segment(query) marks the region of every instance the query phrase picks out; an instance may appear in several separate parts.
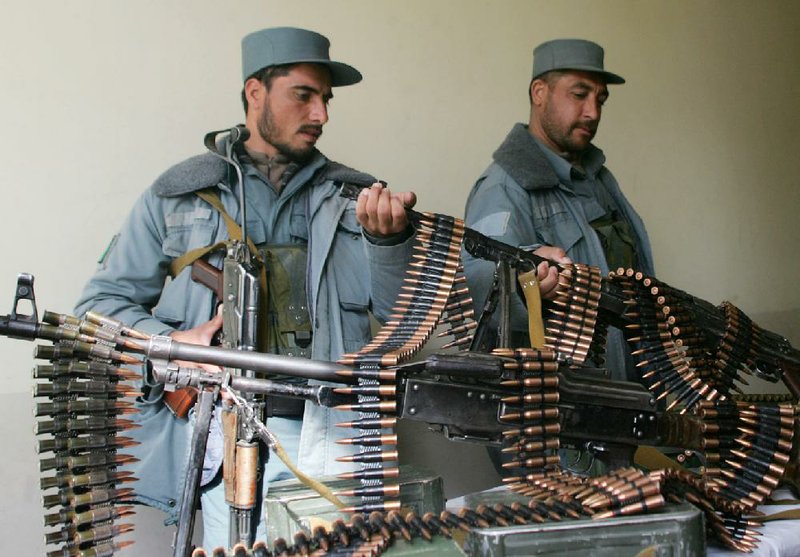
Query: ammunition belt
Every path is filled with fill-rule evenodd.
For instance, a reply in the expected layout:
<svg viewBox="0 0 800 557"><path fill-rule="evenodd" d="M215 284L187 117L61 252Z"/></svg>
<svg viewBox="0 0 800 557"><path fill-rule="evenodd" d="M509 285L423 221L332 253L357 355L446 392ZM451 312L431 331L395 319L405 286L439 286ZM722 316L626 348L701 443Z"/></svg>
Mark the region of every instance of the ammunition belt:
<svg viewBox="0 0 800 557"><path fill-rule="evenodd" d="M529 498L509 504L499 503L492 505L480 504L473 508L465 507L453 512L446 510L437 515L428 511L421 517L412 511L403 515L396 510L386 512L374 511L368 514L354 513L347 522L339 518L329 527L318 526L295 533L291 541L281 538L275 539L270 547L263 541L256 542L251 550L236 546L230 552L220 549L209 552L201 548L195 550L192 557L261 557L285 555L380 555L392 545L395 539L431 541L436 535L451 538L457 532L462 535L474 529L554 522L602 519L643 513L663 506L668 501L676 502L689 501L703 511L708 534L732 549L749 553L756 547L759 523L747 517L747 509L739 503L720 496L705 479L687 471L668 469L647 473L635 468L624 468L604 476L586 478L564 473L557 473L527 480L527 489L519 493Z"/></svg>
<svg viewBox="0 0 800 557"><path fill-rule="evenodd" d="M667 410L678 408L682 412L692 409L703 401L723 400L743 391L736 383L747 384L745 377L757 371L771 377L781 377L783 363L777 355L786 351L786 340L757 326L740 310L728 302L724 302L717 308L683 291L629 269L619 269L610 275L610 280L619 284L629 296L626 315L632 323L625 328L625 334L644 383L661 399L671 397ZM723 322L722 334L717 340L709 333L707 323Z"/></svg>
<svg viewBox="0 0 800 557"><path fill-rule="evenodd" d="M45 511L44 526L59 528L45 534L45 544L61 546L47 555L110 555L134 542L117 540L121 536L133 530L133 524L119 521L133 514L133 507L122 503L133 496L134 490L129 485L137 479L121 467L135 459L124 453L124 448L134 445L134 440L119 434L134 427L133 421L121 417L136 412L131 398L140 393L127 382L140 380L140 374L117 365L141 362L116 350L116 334L102 327L66 316L45 312L43 320L53 326L42 325L45 336L53 341L52 345L37 345L34 358L51 361L34 367L34 382L35 415L44 419L36 422L41 472L46 474L40 481Z"/></svg>
<svg viewBox="0 0 800 557"><path fill-rule="evenodd" d="M711 490L728 499L735 500L745 508L754 508L766 499L778 485L789 461L795 429L795 407L790 404L752 404L727 400L701 403L697 414L703 419L705 432L704 439L705 458L707 463L705 478Z"/></svg>
<svg viewBox="0 0 800 557"><path fill-rule="evenodd" d="M496 349L493 354L509 358L504 367L511 378L501 382L509 391L509 395L501 400L503 404L498 419L511 427L503 432L503 445L502 452L511 455L511 460L502 464L508 473L504 479L514 491L525 491L529 481L559 469L559 412L557 404L559 400L557 353L551 350L519 349Z"/></svg>
<svg viewBox="0 0 800 557"><path fill-rule="evenodd" d="M685 500L693 504L704 512L706 532L709 537L717 540L728 548L744 552L751 552L756 549L759 523L747 517L749 510L739 502L721 495L714 485L703 477L684 470L664 469L652 473L651 476L658 477L662 483L662 491L667 500L677 502Z"/></svg>
<svg viewBox="0 0 800 557"><path fill-rule="evenodd" d="M660 476L647 474L634 468L626 468L604 477L589 479L567 474L558 474L531 481L526 492L529 498L508 504L498 503L493 505L481 504L474 507L464 507L454 512L446 510L437 515L429 511L421 517L414 512L401 513L397 509L386 512L354 513L347 522L341 519L335 520L329 528L319 526L295 533L291 542L281 538L275 539L270 547L262 541L256 542L252 549L237 547L228 552L220 549L209 552L201 548L195 550L192 557L263 557L275 555L379 555L392 546L395 539L432 541L435 536L452 538L457 532L462 535L474 529L590 519L596 520L647 511L663 505L664 500L661 494Z"/></svg>
<svg viewBox="0 0 800 557"><path fill-rule="evenodd" d="M682 413L692 408L703 400L712 401L727 393L729 385L718 381L712 381L710 372L711 356L707 350L708 340L703 331L695 326L692 318L694 307L692 297L655 279L630 270L620 269L610 275L611 280L619 283L630 295L631 302L625 314L634 324L627 326L624 332L644 384L661 399L673 397L666 409L680 408Z"/></svg>
<svg viewBox="0 0 800 557"><path fill-rule="evenodd" d="M357 353L343 356L338 363L355 366L354 374L359 386L338 391L357 395L356 403L341 407L359 413L359 419L338 425L359 430L357 435L341 442L358 446L359 453L338 460L360 463L360 470L339 477L359 479L363 487L336 495L359 496L360 502L343 510L347 512L366 512L396 510L400 508L399 484L384 482L399 475L396 426L396 397L395 372L381 368L399 364L413 357L428 339L444 313L449 315L443 322L450 324L450 330L442 334L452 334L456 339L446 346L467 346L471 339L471 331L474 327L473 312L466 288L452 288L465 283L460 257L463 222L454 218L435 214L424 214L415 224L417 231L412 261L403 281L402 290L395 305L392 317L370 342Z"/></svg>
<svg viewBox="0 0 800 557"><path fill-rule="evenodd" d="M551 303L556 307L547 313L545 341L548 347L558 352L561 358L571 364L578 365L582 364L591 356L596 362L602 362L605 351L605 327L599 327L598 310L602 277L598 268L582 264L566 264L559 276L559 286L556 297Z"/></svg>

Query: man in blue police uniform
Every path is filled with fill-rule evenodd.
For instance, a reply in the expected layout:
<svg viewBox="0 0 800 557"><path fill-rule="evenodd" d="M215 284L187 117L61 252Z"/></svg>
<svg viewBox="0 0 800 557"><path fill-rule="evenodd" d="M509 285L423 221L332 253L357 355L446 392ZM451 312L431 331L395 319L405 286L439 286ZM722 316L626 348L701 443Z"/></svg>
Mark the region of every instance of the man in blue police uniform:
<svg viewBox="0 0 800 557"><path fill-rule="evenodd" d="M579 262L599 267L604 275L620 267L633 267L649 274L653 273L652 254L644 225L607 168L603 152L592 144L600 122L603 105L609 96L608 84L623 84L625 79L604 69L604 50L596 43L578 39L558 39L543 43L534 49L533 73L529 87L530 111L528 124L517 123L493 155L493 161L473 186L466 205L466 224L486 235L512 245L523 247L558 263ZM464 265L476 308L482 308L492 283L494 268L492 263L467 256ZM613 379L634 379L626 358L624 342L619 331L613 329L609 335L607 363ZM527 314L520 298L514 297L512 304L512 341L518 346L527 343ZM557 280L556 268L544 263L538 269L543 297L552 296Z"/></svg>
<svg viewBox="0 0 800 557"><path fill-rule="evenodd" d="M243 98L249 137L233 154L243 169L248 237L281 268L273 276L291 275L282 285L287 292L270 310L297 323L295 330L273 331L266 343L270 351L332 361L363 346L370 337L369 310L379 318L387 317L409 258L413 232L405 216L405 207L414 206L413 193L394 194L378 184L364 189L356 203L339 196L333 181L341 180L368 187L376 178L330 161L315 148L327 120L332 88L356 84L362 75L351 66L329 59L329 40L316 32L292 28L270 28L252 33L242 40ZM222 211L239 223L241 212L234 171L221 159L207 152L171 167L141 196L81 295L75 311L79 315L91 310L113 317L146 333L168 335L180 341L208 345L223 321L214 311L212 291L190 279L190 268L177 269L172 280L166 280L172 263L183 254L228 240L231 236ZM193 421L174 417L163 402L161 385L145 384L135 438L143 443L136 450L137 501L163 509L173 523L177 516ZM313 477L342 471L351 465L335 461L350 449L334 442L347 433L334 425L350 418L350 414L306 404L277 410L267 423L302 470ZM228 546L228 512L220 479L221 437L218 420L213 420L201 483L205 548ZM287 468L275 457L267 462L262 489L273 481L290 477ZM223 255L215 252L208 259L219 267ZM264 538L263 519L256 538Z"/></svg>

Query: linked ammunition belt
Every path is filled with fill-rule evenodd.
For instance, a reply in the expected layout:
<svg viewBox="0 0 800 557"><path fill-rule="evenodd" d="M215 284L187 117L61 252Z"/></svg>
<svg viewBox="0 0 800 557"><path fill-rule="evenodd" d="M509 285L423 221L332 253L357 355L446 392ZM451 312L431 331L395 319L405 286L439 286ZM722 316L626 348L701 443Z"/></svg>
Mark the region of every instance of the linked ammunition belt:
<svg viewBox="0 0 800 557"><path fill-rule="evenodd" d="M502 399L503 409L498 419L510 427L504 431L504 444L502 452L512 455L512 459L502 465L510 472L505 479L515 489L548 473L559 469L559 458L557 452L559 445L558 377L556 373L559 366L556 352L549 350L518 349L513 351L506 349L494 350L495 355L510 357L505 367L514 374L514 378L501 382L503 386L517 392Z"/></svg>
<svg viewBox="0 0 800 557"><path fill-rule="evenodd" d="M48 557L67 556L84 557L110 555L132 543L117 538L133 529L132 524L119 521L133 513L132 506L121 504L133 495L133 489L125 486L136 480L131 473L118 468L134 460L122 451L136 442L119 434L136 426L132 421L121 416L135 412L132 397L139 393L125 382L140 380L140 375L117 365L142 362L116 350L116 345L126 343L121 335L104 328L102 320L92 323L45 311L39 330L40 337L52 340L53 346L37 345L34 358L49 360L49 364L37 365L33 370L34 382L35 416L43 418L35 425L40 461L42 499L46 512L44 519L45 526L59 528L45 535L45 544L61 546L47 553Z"/></svg>
<svg viewBox="0 0 800 557"><path fill-rule="evenodd" d="M337 425L357 429L357 435L340 442L358 446L358 453L338 459L360 464L361 470L339 476L361 480L362 487L336 495L359 496L361 503L342 509L346 512L368 513L374 511L396 510L400 508L400 484L385 482L399 476L396 425L396 385L394 372L383 368L399 364L413 357L430 337L445 312L449 315L443 321L451 325L450 334L458 335L451 345L466 345L471 339L469 332L475 326L460 262L460 250L463 222L454 218L435 214L425 214L418 220L414 253L391 319L370 342L357 353L343 356L338 363L356 367L351 373L358 381L358 387L337 389L337 392L357 395L357 403L338 407L360 413L357 420Z"/></svg>
<svg viewBox="0 0 800 557"><path fill-rule="evenodd" d="M759 327L740 310L727 301L717 308L682 291L631 269L619 269L610 275L610 280L618 284L628 296L627 310L624 315L631 323L625 327L625 334L643 381L659 400L668 397L672 399L666 409L678 408L683 413L704 401L724 400L732 394L742 392L736 383L747 385L745 377L757 371L768 376L780 377L783 363L776 355L786 351L784 339ZM716 326L720 320L724 328L720 336L716 339L703 324L712 323Z"/></svg>
<svg viewBox="0 0 800 557"><path fill-rule="evenodd" d="M591 357L597 366L602 366L605 349L605 336L606 326L598 318L598 307L602 282L602 278L598 268L582 264L566 264L559 276L559 287L556 298L551 303L556 307L547 312L545 339L548 347L557 352L562 360L577 365L585 363Z"/></svg>
<svg viewBox="0 0 800 557"><path fill-rule="evenodd" d="M201 548L192 553L192 557L273 557L295 555L378 556L392 546L395 539L431 541L434 536L453 537L455 532L467 533L475 529L592 518L598 519L642 512L663 505L658 476L651 476L639 470L627 468L605 477L588 479L566 474L561 474L529 482L525 491L530 497L527 502L499 503L492 505L480 504L473 508L465 507L455 512L443 511L438 515L429 512L420 517L414 512L403 513L393 510L386 512L374 511L368 514L354 513L349 521L337 520L328 528L317 526L310 532L296 532L291 543L283 538L274 539L271 548L263 542L257 542L251 550L237 545L229 552L221 549L209 552Z"/></svg>
<svg viewBox="0 0 800 557"><path fill-rule="evenodd" d="M752 508L762 503L777 486L789 461L795 427L795 408L792 404L756 405L743 402L725 401L716 403L703 402L697 414L703 419L705 433L704 440L705 459L708 465L705 476L712 490L729 499L736 500L745 507Z"/></svg>
<svg viewBox="0 0 800 557"><path fill-rule="evenodd" d="M675 502L688 501L704 512L707 537L716 539L728 548L744 552L752 552L757 546L760 532L756 529L760 526L760 522L747 518L752 510L747 508L739 502L721 495L711 482L704 478L688 471L669 468L652 472L651 477L658 478L662 485L662 492L667 500Z"/></svg>

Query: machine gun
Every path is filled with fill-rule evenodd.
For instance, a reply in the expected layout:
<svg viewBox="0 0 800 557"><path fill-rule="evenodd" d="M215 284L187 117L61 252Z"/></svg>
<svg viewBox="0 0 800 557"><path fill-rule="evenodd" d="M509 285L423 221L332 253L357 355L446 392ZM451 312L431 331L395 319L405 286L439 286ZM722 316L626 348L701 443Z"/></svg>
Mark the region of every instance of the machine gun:
<svg viewBox="0 0 800 557"><path fill-rule="evenodd" d="M698 450L702 449L702 433L697 420L658 410L654 396L639 384L605 379L600 371L587 368L578 371L560 363L554 375L557 395L550 403L559 410L557 434L565 445L587 450L611 467L629 465L638 445L677 447ZM514 410L506 399L514 392L503 383L513 379L513 373L508 370L508 358L486 354L465 352L434 354L421 361L401 365L386 370L395 376L398 417L423 422L449 439L499 446L508 424L500 419ZM340 364L228 348L181 343L165 336L127 339L127 349L151 359L154 378L165 385L185 385L199 387L228 386L236 391L252 394L266 394L305 399L322 406L334 407L352 400L333 385L298 385L256 377L269 373L336 383L351 383L350 370ZM55 328L44 323L35 325L30 316L18 316L14 314L0 318L0 334L27 339L56 337ZM248 374L230 375L177 366L174 361L186 361L249 370Z"/></svg>
<svg viewBox="0 0 800 557"><path fill-rule="evenodd" d="M592 320L624 330L630 330L640 322L641 316L630 311L637 308L638 301L631 300L631 282L642 291L636 294L653 298L653 306L664 313L664 321L668 331L677 337L679 333L673 326L675 322L667 316L671 309L674 314L678 308L684 321L691 324L693 342L700 342L702 350L713 353L720 346L727 347L739 340L729 337L731 320L750 325L749 319L734 308L728 313L729 304L717 307L707 301L662 283L651 277L643 277L631 269L618 269L615 277L597 277L597 291L589 293ZM787 339L770 331L756 327L742 334L755 334L759 338L743 340L749 344L746 361L737 362L749 372L770 382L783 381L796 400L800 398L800 351L792 347ZM533 270L547 260L531 252L506 244L464 226L461 247L475 258L496 262L500 270L514 270L519 274ZM338 183L341 195L355 200L361 188L352 184ZM417 228L426 216L411 209L406 209L409 221ZM476 340L485 333L486 319L482 317L474 336ZM508 316L501 316L501 333L507 333ZM562 277L575 269L559 265ZM579 297L586 295L585 286L578 286ZM664 299L674 301L673 307L665 307ZM501 311L506 304L501 296ZM547 309L559 309L551 303ZM591 341L591 335L580 340ZM563 319L558 326L565 327ZM477 341L473 340L472 347L476 347Z"/></svg>
<svg viewBox="0 0 800 557"><path fill-rule="evenodd" d="M577 371L561 364L554 375L556 396L549 405L558 409L558 428L554 433L564 446L586 450L611 469L631 465L637 446L646 445L702 450L701 424L692 418L658 410L655 397L639 384L605 379L601 371L587 368ZM503 383L512 380L513 373L507 369L508 359L494 355L467 352L434 354L423 360L386 369L395 379L398 418L423 422L450 440L497 446L502 444L503 434L510 426L501 418L515 411L516 405L506 400L516 392ZM179 343L167 337L151 337L148 341L140 343L140 351L149 357L191 361L229 367L244 366L259 375L278 374L335 383L350 382L350 369L334 363L301 359L277 355ZM228 378L230 387L237 391L300 398L324 407L337 407L352 401L352 397L342 393L345 389L329 385L296 385L261 378L240 376ZM155 378L161 382L194 385L225 383L224 377L197 369L177 368L167 373L156 373Z"/></svg>
<svg viewBox="0 0 800 557"><path fill-rule="evenodd" d="M696 418L659 410L652 394L637 383L605 380L599 370L583 369L578 372L561 363L555 372L557 397L549 405L558 408L558 435L563 445L585 449L612 468L629 465L638 445L647 445L701 450L703 441L702 425ZM503 433L509 426L500 419L514 410L506 400L513 391L503 384L514 376L508 369L508 358L493 355L466 352L453 354L434 354L421 361L390 368L396 379L397 414L400 418L424 422L450 440L473 442L488 445L501 445ZM163 335L144 338L128 338L126 350L145 355L151 362L154 379L166 385L185 385L203 388L228 386L236 391L250 394L266 394L305 399L321 406L337 407L353 399L340 392L342 388L330 385L299 385L261 378L256 375L276 374L337 383L351 383L347 367L339 364L228 348L181 343ZM25 339L59 337L58 328L46 323L36 323L31 316L20 316L15 313L0 318L0 334ZM177 360L251 370L247 375L230 375L174 365ZM17 290L24 287L23 281L30 285L28 298L34 300L30 276L22 275Z"/></svg>
<svg viewBox="0 0 800 557"><path fill-rule="evenodd" d="M536 423L536 417L555 417L542 429L542 444L552 450L560 444L585 449L612 468L629 463L636 446L645 444L707 451L716 440L707 434L708 422L700 415L686 415L658 410L654 396L637 384L604 380L589 369L575 370L570 364L552 359L535 364L545 372L541 377L542 393L534 397L530 419L518 417L527 408L518 398L518 384L536 376L520 372L519 360L507 354L435 354L422 361L386 368L385 376L390 378L399 417L422 421L452 439L499 445L516 422ZM346 406L354 398L347 388L330 385L295 385L260 377L265 374L277 374L345 384L354 382L353 370L338 364L222 347L208 347L176 342L171 337L142 335L118 322L88 314L89 323L45 311L43 322L38 322L32 276L20 275L12 314L0 317L0 334L23 339L50 339L56 344L50 351L39 351L40 356L57 352L76 360L100 359L111 364L135 363L140 355L148 359L155 379L163 384L195 386L201 390L196 414L200 426L210 406L207 402L219 388L230 388L242 400L244 393L278 395L305 399L326 407ZM782 473L785 480L797 487L798 459L796 445L788 463L796 421L792 418L788 440L786 427L782 424L778 448L784 465L763 467L764 439L758 440L759 455L740 477L750 483L761 477L774 486ZM178 360L253 371L250 376L214 373L201 368L180 367ZM65 404L67 415L95 412L92 405L76 405L60 399L42 406L55 410ZM88 387L90 382L70 381L70 385L53 385L53 392L80 392L81 385ZM267 433L249 410L241 417L260 436ZM24 298L33 305L33 315L21 315L17 304ZM77 455L65 460L68 473L74 461L79 471L85 466ZM775 433L775 416L771 415L761 437ZM193 508L189 481L182 501L186 508ZM120 497L126 490L108 490L109 496ZM753 421L752 411L746 410L745 420ZM77 441L95 441L77 434ZM55 439L50 443L61 446L63 440ZM181 515L181 521L192 519Z"/></svg>
<svg viewBox="0 0 800 557"><path fill-rule="evenodd" d="M507 359L497 356L469 352L452 354L434 354L424 360L391 368L396 378L397 413L401 418L425 422L449 439L491 445L501 445L503 430L509 427L498 418L510 411L510 404L503 401L512 392L501 384L513 376L506 368ZM322 406L335 407L349 402L353 398L337 391L338 387L330 385L299 385L262 378L266 374L277 374L336 383L349 383L348 368L335 363L295 358L227 347L203 346L178 342L167 336L152 336L144 338L127 337L124 349L147 356L155 380L169 387L190 386L202 389L226 386L249 395L266 394L305 399ZM557 373L557 383L560 435L566 444L590 449L611 466L628 464L637 445L673 443L668 426L662 421L653 396L639 384L606 380L589 370L579 374L562 365ZM58 327L34 321L35 316L19 316L16 311L0 318L0 334L25 339L45 338L56 339ZM234 369L247 369L247 374L219 374L199 368L180 367L175 361L188 361ZM30 275L21 275L17 291L28 285L26 297L35 301ZM693 448L697 448L698 439L688 439Z"/></svg>

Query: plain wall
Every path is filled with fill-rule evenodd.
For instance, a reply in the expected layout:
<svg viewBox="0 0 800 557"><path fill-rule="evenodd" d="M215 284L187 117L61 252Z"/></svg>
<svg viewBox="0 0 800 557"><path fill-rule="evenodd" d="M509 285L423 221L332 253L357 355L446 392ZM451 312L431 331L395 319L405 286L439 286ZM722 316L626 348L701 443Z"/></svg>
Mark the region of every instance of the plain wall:
<svg viewBox="0 0 800 557"><path fill-rule="evenodd" d="M386 179L394 189L417 191L420 209L462 216L466 193L514 122L527 120L532 47L546 39L575 36L596 40L606 48L606 67L627 78L628 84L612 87L597 140L628 197L648 224L659 278L715 303L730 299L762 325L800 343L800 291L794 284L800 276L797 169L800 75L800 4L789 1L564 1L408 0L388 3L365 0L276 2L270 0L212 1L33 0L6 4L0 25L0 161L5 227L0 273L0 313L10 312L17 273L28 272L36 276L39 308L68 313L97 260L138 195L169 165L201 151L203 133L242 122L239 40L246 33L265 26L293 25L317 29L331 38L333 57L356 66L366 77L358 86L337 89L320 147L328 156ZM43 553L38 484L30 417L31 343L0 338L4 367L0 408L5 457L0 464L7 486L0 504L0 549ZM402 444L407 458L440 467L474 458L472 474L446 472L449 495L480 488L495 480L479 447L443 445L414 426L404 426L419 436ZM157 532L149 527L139 531L138 555Z"/></svg>

